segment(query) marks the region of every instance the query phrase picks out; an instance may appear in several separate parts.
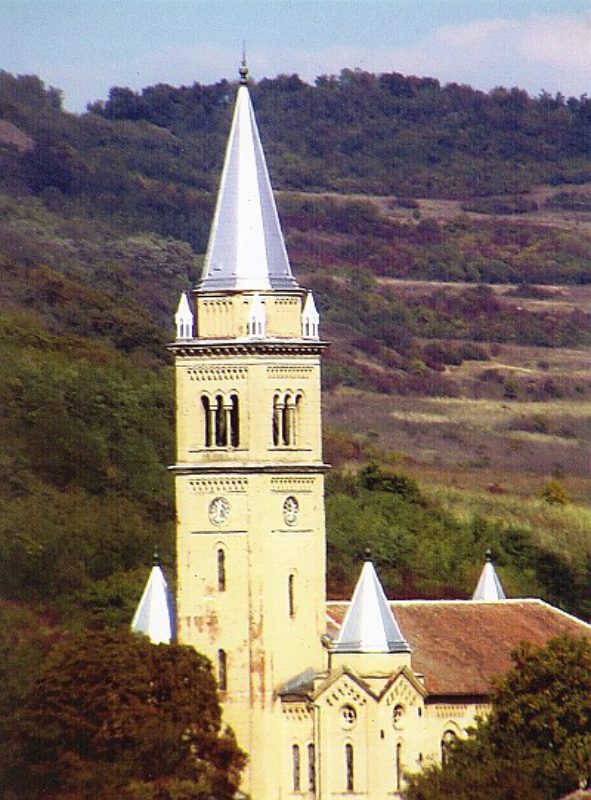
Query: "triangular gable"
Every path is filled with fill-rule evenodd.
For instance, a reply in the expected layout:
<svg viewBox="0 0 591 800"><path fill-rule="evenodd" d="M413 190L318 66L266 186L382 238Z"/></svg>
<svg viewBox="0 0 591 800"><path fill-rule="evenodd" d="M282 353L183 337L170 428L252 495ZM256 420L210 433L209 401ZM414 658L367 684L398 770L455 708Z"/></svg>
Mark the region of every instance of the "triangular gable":
<svg viewBox="0 0 591 800"><path fill-rule="evenodd" d="M379 698L379 702L389 705L401 702L406 705L414 705L418 697L423 699L429 694L424 685L419 679L407 666L402 666L391 678L382 692Z"/></svg>
<svg viewBox="0 0 591 800"><path fill-rule="evenodd" d="M316 690L313 697L318 701L324 701L327 705L332 706L340 704L347 700L351 700L362 706L370 699L377 700L376 695L364 681L349 668L341 667L331 673L328 677Z"/></svg>

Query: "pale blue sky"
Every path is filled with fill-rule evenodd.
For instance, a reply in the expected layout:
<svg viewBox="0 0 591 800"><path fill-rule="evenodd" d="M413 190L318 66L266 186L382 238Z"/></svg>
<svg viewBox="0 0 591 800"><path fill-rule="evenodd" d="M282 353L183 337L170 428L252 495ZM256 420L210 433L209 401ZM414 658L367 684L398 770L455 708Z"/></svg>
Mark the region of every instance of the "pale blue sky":
<svg viewBox="0 0 591 800"><path fill-rule="evenodd" d="M543 89L577 95L591 91L591 0L317 0L45 0L0 0L0 68L16 74L34 73L64 91L66 108L79 112L92 100L105 98L113 84L136 89L159 82L176 85L235 78L244 39L253 78L296 72L310 82L319 74L337 73L344 67L432 76L441 80L463 82L487 90L497 85L520 86L535 95Z"/></svg>

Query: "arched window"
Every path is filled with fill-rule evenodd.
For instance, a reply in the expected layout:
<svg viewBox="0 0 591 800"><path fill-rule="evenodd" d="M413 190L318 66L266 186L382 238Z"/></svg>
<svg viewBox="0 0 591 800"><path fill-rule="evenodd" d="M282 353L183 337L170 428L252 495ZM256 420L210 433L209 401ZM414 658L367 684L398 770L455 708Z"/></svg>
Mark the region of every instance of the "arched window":
<svg viewBox="0 0 591 800"><path fill-rule="evenodd" d="M296 744L292 746L292 749L293 790L293 792L300 792L300 750L299 745Z"/></svg>
<svg viewBox="0 0 591 800"><path fill-rule="evenodd" d="M280 442L281 418L281 403L279 395L276 394L273 399L272 435L273 446L278 446Z"/></svg>
<svg viewBox="0 0 591 800"><path fill-rule="evenodd" d="M230 416L230 443L232 447L238 447L240 439L239 428L239 404L237 395L232 395L230 399L231 403Z"/></svg>
<svg viewBox="0 0 591 800"><path fill-rule="evenodd" d="M218 687L220 691L227 691L227 658L225 650L219 649L218 652Z"/></svg>
<svg viewBox="0 0 591 800"><path fill-rule="evenodd" d="M290 435L290 400L289 395L286 395L283 402L281 412L282 410L281 425L281 443L288 446L291 442Z"/></svg>
<svg viewBox="0 0 591 800"><path fill-rule="evenodd" d="M288 578L288 605L289 615L292 619L295 615L295 590L294 586L295 582L295 576L291 573Z"/></svg>
<svg viewBox="0 0 591 800"><path fill-rule="evenodd" d="M213 429L213 422L214 422L210 400L208 396L202 396L201 401L203 410L204 422L204 443L205 447L211 447L213 444L213 437L212 433Z"/></svg>
<svg viewBox="0 0 591 800"><path fill-rule="evenodd" d="M445 765L448 761L450 749L452 748L457 739L457 736L455 732L451 730L447 730L443 734L441 742L441 756L442 764Z"/></svg>
<svg viewBox="0 0 591 800"><path fill-rule="evenodd" d="M293 426L293 444L299 443L302 426L302 414L303 398L301 394L297 394L295 400L295 404Z"/></svg>
<svg viewBox="0 0 591 800"><path fill-rule="evenodd" d="M400 791L402 787L402 744L397 742L395 752L395 783L396 791Z"/></svg>
<svg viewBox="0 0 591 800"><path fill-rule="evenodd" d="M350 792L354 792L354 758L353 745L348 742L345 746L345 756L346 778L346 791Z"/></svg>
<svg viewBox="0 0 591 800"><path fill-rule="evenodd" d="M223 548L219 548L217 551L217 567L218 589L220 592L224 592L226 589L226 559L225 552Z"/></svg>
<svg viewBox="0 0 591 800"><path fill-rule="evenodd" d="M309 743L307 748L308 754L308 791L315 792L316 788L316 765L315 746L313 743Z"/></svg>
<svg viewBox="0 0 591 800"><path fill-rule="evenodd" d="M226 446L227 442L227 423L223 397L219 394L215 399L215 445L218 447Z"/></svg>

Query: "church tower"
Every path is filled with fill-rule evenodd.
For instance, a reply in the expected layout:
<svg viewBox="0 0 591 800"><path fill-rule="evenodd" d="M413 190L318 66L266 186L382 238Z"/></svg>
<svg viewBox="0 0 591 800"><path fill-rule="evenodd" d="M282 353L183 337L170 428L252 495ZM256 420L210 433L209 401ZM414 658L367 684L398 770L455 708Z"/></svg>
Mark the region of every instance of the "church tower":
<svg viewBox="0 0 591 800"><path fill-rule="evenodd" d="M233 727L240 745L250 755L243 788L256 800L271 800L282 795L279 779L282 722L278 692L286 681L306 670L323 670L322 636L325 631L325 593L324 466L321 449L320 360L323 343L319 340L317 311L311 294L299 287L290 268L247 86L247 69L243 67L202 278L189 297L183 294L175 317L177 337L171 348L175 355L177 403L177 453L174 467L177 516L177 613L179 642L191 645L209 657L216 668L225 721Z"/></svg>

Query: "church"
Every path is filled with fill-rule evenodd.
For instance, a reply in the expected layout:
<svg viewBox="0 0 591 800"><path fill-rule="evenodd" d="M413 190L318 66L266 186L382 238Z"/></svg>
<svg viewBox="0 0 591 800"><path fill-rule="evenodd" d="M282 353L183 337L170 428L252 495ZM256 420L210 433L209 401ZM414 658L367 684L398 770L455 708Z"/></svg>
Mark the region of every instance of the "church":
<svg viewBox="0 0 591 800"><path fill-rule="evenodd" d="M492 563L488 558L472 600L388 601L371 560L364 562L352 599L327 603L325 587L326 563L324 477L329 467L322 457L320 363L326 344L320 336L318 311L311 293L299 286L291 271L249 93L247 68L243 64L203 274L191 293L182 295L175 318L176 340L169 346L175 357L177 446L174 473L177 517L176 639L207 655L214 664L224 716L250 758L243 777L243 793L254 800L318 800L360 798L379 800L399 797L407 773L445 758L445 747L488 711L491 678L511 668L510 651L524 639L539 645L556 635L591 636L591 626L537 599L506 599ZM166 585L158 565L154 566L132 627L161 642L172 639Z"/></svg>

